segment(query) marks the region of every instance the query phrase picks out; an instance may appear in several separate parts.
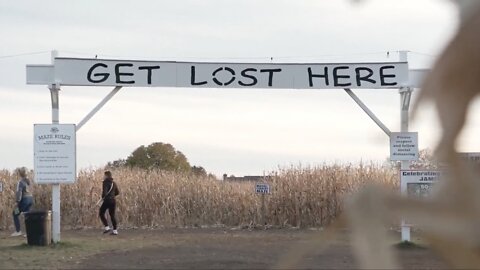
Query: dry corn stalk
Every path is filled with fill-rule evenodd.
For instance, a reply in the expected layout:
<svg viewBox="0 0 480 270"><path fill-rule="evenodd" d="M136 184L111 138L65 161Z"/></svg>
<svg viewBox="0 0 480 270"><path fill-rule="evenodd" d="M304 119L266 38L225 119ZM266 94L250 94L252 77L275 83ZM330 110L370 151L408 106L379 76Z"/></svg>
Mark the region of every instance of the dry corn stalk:
<svg viewBox="0 0 480 270"><path fill-rule="evenodd" d="M168 227L213 226L217 225L228 226L255 226L259 223L261 204L260 197L254 194L254 183L224 182L213 179L182 174L157 171L147 171L132 169L113 169L114 178L118 182L121 192L118 202L118 218L122 227ZM395 181L396 177L391 169L373 164L355 166L351 165L325 165L314 167L294 167L282 169L272 174L270 181L273 194L266 196L266 220L268 225L280 227L285 226L320 227L331 223L342 211L341 197L358 189L367 182L375 182L393 189L397 188ZM78 180L74 185L62 185L62 226L76 228L101 226L97 215L98 208L95 204L100 197L103 169L80 170ZM9 171L0 171L0 179L5 180L5 189L0 198L0 228L12 227L13 192L17 179ZM45 185L33 185L35 208L49 209L51 204L50 186Z"/></svg>

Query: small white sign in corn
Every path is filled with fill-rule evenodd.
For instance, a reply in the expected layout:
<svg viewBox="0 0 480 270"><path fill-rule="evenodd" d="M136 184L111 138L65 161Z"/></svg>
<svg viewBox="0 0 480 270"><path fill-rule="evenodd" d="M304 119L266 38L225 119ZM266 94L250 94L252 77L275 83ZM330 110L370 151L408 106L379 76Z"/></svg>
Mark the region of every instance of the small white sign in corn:
<svg viewBox="0 0 480 270"><path fill-rule="evenodd" d="M262 183L257 183L255 187L255 192L258 194L269 194L270 192L270 186L268 184Z"/></svg>

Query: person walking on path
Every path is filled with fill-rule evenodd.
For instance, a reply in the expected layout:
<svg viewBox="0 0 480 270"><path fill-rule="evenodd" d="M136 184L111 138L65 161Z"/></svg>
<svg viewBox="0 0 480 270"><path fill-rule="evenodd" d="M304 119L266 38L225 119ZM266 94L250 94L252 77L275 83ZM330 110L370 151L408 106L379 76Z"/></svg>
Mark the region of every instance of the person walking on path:
<svg viewBox="0 0 480 270"><path fill-rule="evenodd" d="M117 221L115 215L116 205L116 201L115 197L119 195L119 190L117 184L113 180L111 171L105 171L103 183L102 188L102 199L103 201L100 208L99 213L100 218L104 226L105 226L104 233L109 233L110 231L112 235L118 235L117 226ZM105 216L107 210L108 210L110 217L113 229L109 227L108 222Z"/></svg>
<svg viewBox="0 0 480 270"><path fill-rule="evenodd" d="M30 181L27 177L26 172L27 171L25 167L17 169L17 173L20 178L15 191L16 206L13 211L13 217L15 228L15 232L11 234L12 237L21 236L20 215L21 213L25 213L29 211L33 204L33 198L32 194L29 189Z"/></svg>

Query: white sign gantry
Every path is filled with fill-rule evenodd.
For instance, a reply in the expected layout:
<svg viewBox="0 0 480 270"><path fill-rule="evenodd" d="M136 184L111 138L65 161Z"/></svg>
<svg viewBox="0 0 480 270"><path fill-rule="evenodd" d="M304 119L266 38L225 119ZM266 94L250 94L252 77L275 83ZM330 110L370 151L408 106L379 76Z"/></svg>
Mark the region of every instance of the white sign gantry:
<svg viewBox="0 0 480 270"><path fill-rule="evenodd" d="M26 82L32 85L47 85L51 92L52 110L52 124L59 124L59 93L61 86L114 86L113 90L76 125L76 132L87 122L117 93L124 87L173 87L216 88L248 88L283 89L343 89L389 137L392 133L355 94L351 89L398 89L401 97L401 132L408 132L408 113L412 89L419 87L427 71L423 69L417 70L409 69L406 51L399 51L400 61L384 62L354 63L238 63L214 62L148 61L58 57L57 52L52 50L52 60L50 65L26 65L26 71L27 75ZM52 185L52 238L54 242L60 241L60 187L58 183ZM409 227L405 226L402 229L402 240L409 240ZM408 168L408 160L402 160L402 169Z"/></svg>

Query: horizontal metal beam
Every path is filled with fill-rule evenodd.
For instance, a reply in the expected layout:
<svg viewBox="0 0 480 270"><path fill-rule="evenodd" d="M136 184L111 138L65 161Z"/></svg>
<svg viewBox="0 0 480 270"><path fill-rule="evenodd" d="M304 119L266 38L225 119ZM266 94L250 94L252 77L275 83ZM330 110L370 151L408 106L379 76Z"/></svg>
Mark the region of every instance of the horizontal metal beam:
<svg viewBox="0 0 480 270"><path fill-rule="evenodd" d="M62 84L62 82L57 80L56 76L58 75L56 69L60 67L52 65L27 65L26 70L27 84L42 85L48 85L53 83ZM418 88L421 86L422 82L426 75L430 71L427 69L408 69L408 83L402 87ZM68 85L67 83L63 85ZM135 86L134 84L130 86Z"/></svg>
<svg viewBox="0 0 480 270"><path fill-rule="evenodd" d="M430 70L428 69L409 69L409 83L408 88L420 88L425 78Z"/></svg>
<svg viewBox="0 0 480 270"><path fill-rule="evenodd" d="M27 65L26 68L26 83L29 84L41 84L46 85L53 84L55 83L54 72L54 65Z"/></svg>

